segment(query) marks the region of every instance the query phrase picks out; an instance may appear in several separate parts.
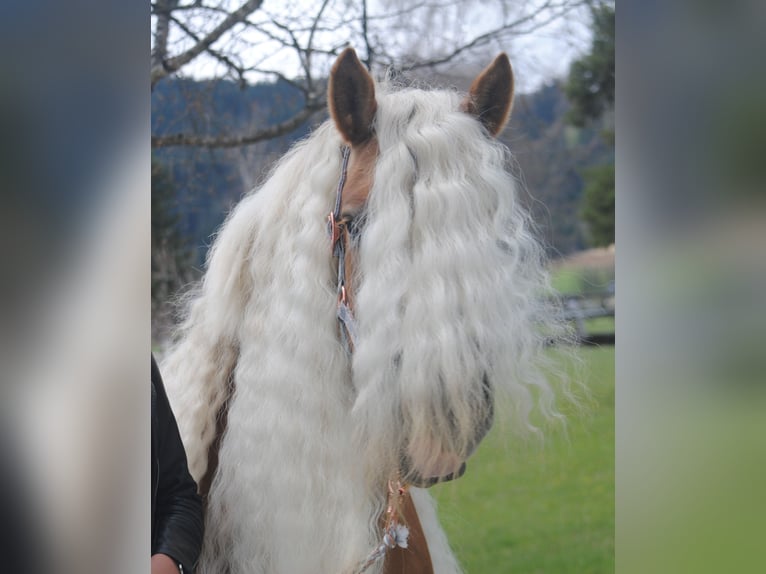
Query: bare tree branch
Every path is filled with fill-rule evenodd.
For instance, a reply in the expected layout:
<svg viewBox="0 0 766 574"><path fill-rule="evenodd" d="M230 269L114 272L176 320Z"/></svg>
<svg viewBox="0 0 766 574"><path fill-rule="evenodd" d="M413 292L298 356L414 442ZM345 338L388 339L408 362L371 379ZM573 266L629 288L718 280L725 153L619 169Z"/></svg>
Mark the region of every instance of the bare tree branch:
<svg viewBox="0 0 766 574"><path fill-rule="evenodd" d="M304 50L305 58L305 70L307 70L306 81L307 79L307 88L311 91L313 91L313 84L311 72L311 57L314 37L320 20L330 0L324 0L315 18L310 31L306 49Z"/></svg>
<svg viewBox="0 0 766 574"><path fill-rule="evenodd" d="M194 4L178 5L173 8L173 12L191 12L195 11L204 12L212 12L229 15L230 11L220 6L210 6L195 2ZM157 14L162 0L157 0L157 2L152 2L150 6L153 14Z"/></svg>
<svg viewBox="0 0 766 574"><path fill-rule="evenodd" d="M167 56L167 48L171 13L177 6L179 0L157 0L154 9L157 18L155 27L154 40L154 48L152 52L151 69L151 74L152 78L160 76L164 71L164 63Z"/></svg>
<svg viewBox="0 0 766 574"><path fill-rule="evenodd" d="M246 85L246 81L244 77L245 69L240 65L234 63L231 58L215 50L211 47L208 47L205 51L217 60L224 64L227 68L236 72L240 85ZM192 30L181 21L171 15L171 21L173 22L190 37L199 44L200 40L193 30Z"/></svg>
<svg viewBox="0 0 766 574"><path fill-rule="evenodd" d="M304 73L307 79L311 76L311 70L309 66L309 63L305 57L305 51L301 47L295 32L287 26L276 21L274 21L274 25L279 29L287 33L290 37L292 46L298 55Z"/></svg>
<svg viewBox="0 0 766 574"><path fill-rule="evenodd" d="M374 52L371 46L368 30L368 19L367 0L362 0L362 37L365 45L366 55L364 62L369 71L372 69L374 58Z"/></svg>
<svg viewBox="0 0 766 574"><path fill-rule="evenodd" d="M412 70L435 67L452 61L463 53L472 49L486 44L505 35L517 35L528 34L549 24L557 19L562 17L587 1L573 2L565 0L559 3L548 0L533 11L518 18L477 36L458 46L450 52L441 56L422 60L403 61L398 67L407 70ZM545 13L551 14L541 21L534 23L535 20ZM527 28L521 28L527 24L531 25Z"/></svg>
<svg viewBox="0 0 766 574"><path fill-rule="evenodd" d="M262 68L257 68L259 73L271 75L288 84L292 86L307 95L309 91L308 90L305 84L288 77L283 73L277 70Z"/></svg>
<svg viewBox="0 0 766 574"><path fill-rule="evenodd" d="M199 57L204 62L214 61L217 77L234 77L242 86L274 77L298 89L305 97L306 107L282 124L242 135L225 136L201 136L193 133L154 136L152 147L187 145L206 147L236 147L276 137L293 129L319 109L321 78L325 77L334 58L344 46L353 45L366 52L363 60L369 69L391 67L404 71L435 69L465 58L469 54L494 42L532 33L564 17L595 0L413 0L395 0L372 4L367 0L324 0L316 3L316 12L286 10L277 3L264 8L262 0L152 0L153 38L151 77L152 90L159 80L183 70L190 70L193 76L198 67L186 66ZM475 27L476 14L488 13ZM474 25L464 16L472 9Z"/></svg>
<svg viewBox="0 0 766 574"><path fill-rule="evenodd" d="M326 105L324 100L308 102L304 108L289 119L267 128L258 129L250 133L242 135L216 135L212 136L181 133L161 136L152 136L151 144L153 148L180 146L190 146L208 148L226 148L239 147L253 144L278 137L294 130L315 113Z"/></svg>
<svg viewBox="0 0 766 574"><path fill-rule="evenodd" d="M230 14L208 34L186 51L172 58L163 61L161 66L152 66L151 77L152 89L160 79L178 70L204 52L214 43L237 24L242 22L253 12L259 8L263 0L247 0L242 6ZM168 1L177 3L177 0Z"/></svg>

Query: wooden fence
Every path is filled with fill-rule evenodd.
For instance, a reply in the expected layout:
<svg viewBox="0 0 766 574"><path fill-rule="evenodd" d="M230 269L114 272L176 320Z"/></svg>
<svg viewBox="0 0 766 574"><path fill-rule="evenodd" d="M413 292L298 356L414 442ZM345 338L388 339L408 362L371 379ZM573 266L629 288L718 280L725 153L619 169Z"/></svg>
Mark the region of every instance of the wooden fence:
<svg viewBox="0 0 766 574"><path fill-rule="evenodd" d="M615 340L614 328L611 332L591 332L588 327L587 320L596 318L607 317L615 318L615 304L614 289L597 294L577 295L562 295L562 314L564 320L573 324L578 344L584 345L615 345Z"/></svg>

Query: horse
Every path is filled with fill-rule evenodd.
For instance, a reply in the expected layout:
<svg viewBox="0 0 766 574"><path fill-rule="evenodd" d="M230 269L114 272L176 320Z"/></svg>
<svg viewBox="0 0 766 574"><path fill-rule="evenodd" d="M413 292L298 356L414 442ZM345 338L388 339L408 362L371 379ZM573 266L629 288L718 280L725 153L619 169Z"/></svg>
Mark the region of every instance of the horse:
<svg viewBox="0 0 766 574"><path fill-rule="evenodd" d="M467 93L391 86L373 79L351 48L344 50L333 65L328 86L329 119L293 147L274 167L263 184L236 205L218 232L208 255L205 275L190 301L177 338L161 365L187 453L189 466L204 499L206 532L198 571L204 573L256 574L459 573L460 568L440 525L428 486L461 476L466 462L493 423L498 405L509 405L518 427L533 429L528 416L534 405L549 415L553 390L536 362L550 332L544 326L545 258L509 167L510 151L496 138L507 123L513 103L514 77L508 57L503 52L476 77Z"/></svg>

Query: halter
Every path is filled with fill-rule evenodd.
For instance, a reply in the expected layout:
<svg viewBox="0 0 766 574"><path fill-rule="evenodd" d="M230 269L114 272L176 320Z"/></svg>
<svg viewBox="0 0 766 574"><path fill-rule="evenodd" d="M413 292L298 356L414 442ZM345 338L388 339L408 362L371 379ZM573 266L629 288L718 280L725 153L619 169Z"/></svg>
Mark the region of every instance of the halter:
<svg viewBox="0 0 766 574"><path fill-rule="evenodd" d="M342 150L342 161L341 172L337 187L334 210L327 215L327 228L333 256L338 261L337 288L337 309L336 314L339 324L341 339L348 354L353 354L357 333L355 320L348 296L345 262L346 249L349 237L349 226L352 222L347 218L341 218L342 195L347 176L350 148L345 145ZM355 574L361 574L376 562L383 558L388 551L397 547L407 548L409 529L401 521L403 500L409 488L398 480L394 482L389 482L387 502L383 530L384 534L381 542L355 570Z"/></svg>
<svg viewBox="0 0 766 574"><path fill-rule="evenodd" d="M349 232L349 220L341 217L342 192L346 181L350 150L349 146L344 146L341 173L337 188L335 206L333 211L329 213L327 219L328 233L331 239L331 246L333 257L338 259L337 299L337 309L336 313L339 324L342 342L348 354L352 354L355 346L356 336L356 324L348 296L346 285L345 255Z"/></svg>

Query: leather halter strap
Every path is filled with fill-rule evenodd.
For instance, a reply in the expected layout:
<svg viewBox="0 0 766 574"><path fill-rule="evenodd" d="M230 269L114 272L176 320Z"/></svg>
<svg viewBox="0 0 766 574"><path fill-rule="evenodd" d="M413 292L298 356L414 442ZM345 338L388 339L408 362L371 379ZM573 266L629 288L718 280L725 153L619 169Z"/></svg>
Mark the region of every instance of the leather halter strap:
<svg viewBox="0 0 766 574"><path fill-rule="evenodd" d="M406 487L399 484L397 489L392 489L390 485L387 510L381 518L381 525L384 535L381 543L356 570L356 574L361 574L376 562L384 559L383 574L433 574L433 567L424 534L412 500ZM349 238L349 221L341 217L342 195L347 176L350 148L345 145L342 150L342 162L341 173L337 187L334 209L327 217L327 227L330 238L333 257L337 259L338 272L337 277L337 314L342 342L348 354L353 354L356 338L356 324L348 295L345 259ZM397 533L401 533L404 525L406 533L404 541L397 540Z"/></svg>
<svg viewBox="0 0 766 574"><path fill-rule="evenodd" d="M341 173L337 188L334 210L328 216L328 233L331 239L331 247L333 255L338 261L337 294L338 299L336 315L338 319L342 341L347 352L352 355L356 339L356 324L348 296L345 260L348 237L348 221L341 218L342 195L347 176L350 148L344 145Z"/></svg>

